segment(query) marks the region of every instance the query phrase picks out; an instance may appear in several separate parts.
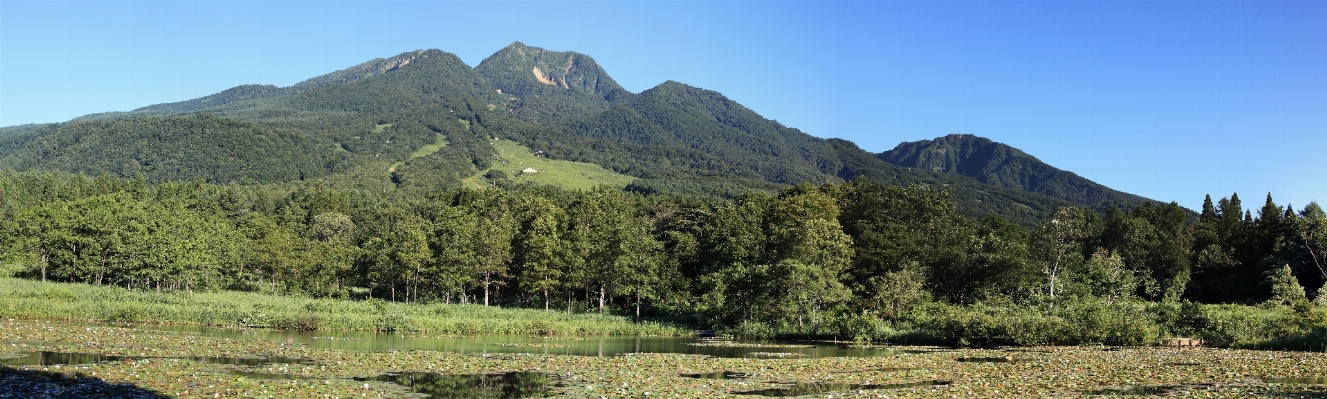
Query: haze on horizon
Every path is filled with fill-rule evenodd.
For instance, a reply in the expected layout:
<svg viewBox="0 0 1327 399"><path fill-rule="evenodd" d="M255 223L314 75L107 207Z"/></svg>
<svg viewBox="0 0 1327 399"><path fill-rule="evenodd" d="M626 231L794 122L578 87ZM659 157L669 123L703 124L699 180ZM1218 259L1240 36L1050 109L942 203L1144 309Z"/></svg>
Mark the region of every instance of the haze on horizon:
<svg viewBox="0 0 1327 399"><path fill-rule="evenodd" d="M1197 209L1206 193L1218 198L1237 191L1252 206L1270 191L1277 203L1301 208L1310 201L1327 199L1322 156L1327 146L1327 18L1327 3L1303 1L1241 2L635 2L420 2L288 2L272 3L198 2L27 2L0 0L0 126L65 121L78 116L196 98L249 83L287 86L307 78L406 51L433 48L457 54L471 66L512 42L591 55L626 89L636 93L670 79L720 92L765 116L818 137L844 137L875 153L902 142L929 139L951 133L972 133L1020 148L1048 163L1116 189Z"/></svg>

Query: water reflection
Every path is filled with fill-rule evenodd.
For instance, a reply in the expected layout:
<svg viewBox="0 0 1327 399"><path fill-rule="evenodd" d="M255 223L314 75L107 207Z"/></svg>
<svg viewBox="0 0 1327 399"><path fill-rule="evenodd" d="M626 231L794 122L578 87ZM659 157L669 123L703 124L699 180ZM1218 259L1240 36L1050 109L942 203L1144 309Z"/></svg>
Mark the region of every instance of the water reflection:
<svg viewBox="0 0 1327 399"><path fill-rule="evenodd" d="M730 371L717 371L719 372L688 374L680 374L680 376L689 378L708 379L745 379L750 377L749 373Z"/></svg>
<svg viewBox="0 0 1327 399"><path fill-rule="evenodd" d="M835 383L798 383L783 387L740 392L734 394L743 395L776 396L781 397L811 395L817 394L858 390L899 389L913 387L943 385L950 385L951 381L941 380L923 381L909 383L887 384L857 384Z"/></svg>
<svg viewBox="0 0 1327 399"><path fill-rule="evenodd" d="M280 357L261 357L243 358L194 356L174 357L132 357L97 354L43 351L35 352L15 352L0 357L0 365L7 366L40 366L90 364L101 362L108 362L150 359L180 359L207 363L243 366L257 366L265 364L311 364L308 360L303 359Z"/></svg>
<svg viewBox="0 0 1327 399"><path fill-rule="evenodd" d="M237 329L177 326L168 327L152 326L140 326L135 328L186 332L221 338L267 340L293 346L305 346L315 348L365 351L393 351L416 350L442 351L466 354L505 354L514 353L593 356L607 357L631 353L669 353L701 355L730 358L769 357L771 353L780 353L780 357L792 358L855 357L887 356L903 353L886 347L873 346L861 347L844 343L812 342L742 341L729 345L718 344L713 340L691 337L634 337L566 336L490 335L466 336L432 333L384 333L328 331L292 331Z"/></svg>
<svg viewBox="0 0 1327 399"><path fill-rule="evenodd" d="M1322 385L1327 384L1327 377L1273 377L1271 378L1262 378L1263 382L1268 383L1293 384L1311 384Z"/></svg>
<svg viewBox="0 0 1327 399"><path fill-rule="evenodd" d="M1011 357L1007 356L993 357L970 357L965 356L955 359L960 362L992 363L1009 363L1015 360Z"/></svg>
<svg viewBox="0 0 1327 399"><path fill-rule="evenodd" d="M549 389L557 380L557 375L537 372L516 372L501 374L456 375L455 374L422 373L393 373L370 378L356 379L362 381L370 380L395 383L410 388L417 393L429 395L433 398L512 398L543 397L551 395ZM244 366L256 366L264 364L287 364L308 363L302 359L274 357L268 358L185 357L177 358L134 358L94 354L42 351L38 352L19 352L0 355L0 370L11 370L3 367L22 366L45 366L91 364L100 362L149 361L156 359L186 359L208 363ZM287 374L280 374L232 370L233 374L244 378L297 380L316 379L315 377ZM16 373L19 371L6 371L1 373Z"/></svg>
<svg viewBox="0 0 1327 399"><path fill-rule="evenodd" d="M549 388L556 379L556 375L536 372L513 372L500 374L482 374L466 375L427 373L408 373L392 374L359 380L368 380L389 382L408 387L418 393L430 395L431 398L494 398L513 399L533 397L544 397L552 395Z"/></svg>
<svg viewBox="0 0 1327 399"><path fill-rule="evenodd" d="M53 352L45 351L39 352L19 352L0 357L0 365L9 366L37 366L60 365L89 364L107 361L122 361L125 357L94 354Z"/></svg>

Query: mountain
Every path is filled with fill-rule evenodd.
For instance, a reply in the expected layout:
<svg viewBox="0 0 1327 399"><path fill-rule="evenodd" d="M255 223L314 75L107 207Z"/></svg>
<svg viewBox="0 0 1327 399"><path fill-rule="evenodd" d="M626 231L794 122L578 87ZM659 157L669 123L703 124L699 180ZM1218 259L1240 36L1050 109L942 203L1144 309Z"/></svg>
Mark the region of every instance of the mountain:
<svg viewBox="0 0 1327 399"><path fill-rule="evenodd" d="M922 145L874 155L845 140L818 138L766 118L719 93L670 80L640 93L626 92L593 58L579 53L550 51L515 42L471 68L453 54L438 50L421 50L373 60L287 87L244 85L197 99L145 107L129 112L94 114L64 123L0 129L0 168L143 177L150 182L200 179L211 182L306 184L381 192L388 190L435 190L473 181L493 170L509 168L510 155L500 156L493 145L509 141L537 152L545 160L591 163L630 178L627 191L692 196L733 197L750 190L773 191L790 184L835 182L861 177L892 185L922 184L949 187L962 213L975 217L995 214L1022 224L1035 224L1059 206L1096 205L1102 201L1137 202L1143 199L1095 185L1082 186L1071 173L1035 166L1043 164L1017 150L978 144L946 144L944 152L975 154L937 165ZM978 167L977 157L994 163ZM983 174L961 173L974 168Z"/></svg>
<svg viewBox="0 0 1327 399"><path fill-rule="evenodd" d="M634 96L614 81L591 57L573 52L555 52L515 42L480 62L474 69L494 86L497 93L508 96L511 101L508 105L509 115L528 121L539 121L547 118L605 110L618 100Z"/></svg>
<svg viewBox="0 0 1327 399"><path fill-rule="evenodd" d="M36 139L19 151L0 159L0 168L20 170L58 170L96 175L104 172L121 177L150 176L156 181L201 179L205 181L251 183L293 181L329 174L341 160L331 149L331 143L251 123L205 115L181 117L151 117L129 118L73 124ZM207 136L209 140L196 140L200 136Z"/></svg>
<svg viewBox="0 0 1327 399"><path fill-rule="evenodd" d="M1116 204L1129 207L1149 200L1139 196L1118 191L1099 184L1070 172L1056 168L1016 148L981 137L969 134L952 134L934 139L901 143L892 150L878 154L877 158L896 165L944 173L950 173L970 177L982 183L1023 190L1086 205Z"/></svg>
<svg viewBox="0 0 1327 399"><path fill-rule="evenodd" d="M114 112L94 114L78 118L73 121L93 119L121 118L135 116L165 116L185 114L217 108L228 104L283 96L301 93L318 87L351 83L359 80L393 71L410 63L422 55L427 57L424 50L394 56L386 59L377 58L346 69L308 79L288 87L279 87L272 85L246 84L225 90L219 93L191 100L153 105L126 112Z"/></svg>

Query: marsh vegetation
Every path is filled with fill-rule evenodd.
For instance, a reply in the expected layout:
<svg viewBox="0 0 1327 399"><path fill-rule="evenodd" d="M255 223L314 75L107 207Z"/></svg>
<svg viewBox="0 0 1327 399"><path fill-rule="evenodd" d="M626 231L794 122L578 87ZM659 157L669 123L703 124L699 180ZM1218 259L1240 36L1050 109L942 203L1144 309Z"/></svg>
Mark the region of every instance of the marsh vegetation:
<svg viewBox="0 0 1327 399"><path fill-rule="evenodd" d="M361 351L319 348L262 339L223 338L197 333L114 326L56 324L30 321L0 321L0 338L10 362L0 368L5 376L42 374L42 381L71 384L81 381L170 397L405 397L431 389L477 397L556 396L578 398L623 397L735 397L825 394L837 397L1007 397L1050 396L1085 397L1129 395L1270 396L1298 397L1327 395L1327 387L1315 380L1327 364L1327 357L1320 353L1201 348L1136 347L1040 347L1035 350L905 347L885 356L801 358L728 358L672 353L627 353L614 356L595 356L425 351ZM102 356L59 364L20 363L14 355L41 351ZM960 360L1006 358L1014 361L977 362ZM250 362L227 362L214 359L255 359Z"/></svg>

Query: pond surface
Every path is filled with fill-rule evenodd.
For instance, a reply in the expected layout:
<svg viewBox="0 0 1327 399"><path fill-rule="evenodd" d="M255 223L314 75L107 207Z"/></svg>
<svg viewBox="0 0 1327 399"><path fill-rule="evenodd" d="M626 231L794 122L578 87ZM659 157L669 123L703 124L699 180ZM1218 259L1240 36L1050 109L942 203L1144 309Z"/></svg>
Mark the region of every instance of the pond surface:
<svg viewBox="0 0 1327 399"><path fill-rule="evenodd" d="M534 372L512 372L497 374L473 374L405 373L385 375L368 379L393 383L411 388L417 393L429 395L433 398L496 398L511 399L535 397L546 397L552 394L550 387L557 384L557 375Z"/></svg>
<svg viewBox="0 0 1327 399"><path fill-rule="evenodd" d="M1262 381L1268 383L1293 384L1315 384L1320 385L1327 384L1327 377L1289 377L1287 378L1263 378Z"/></svg>
<svg viewBox="0 0 1327 399"><path fill-rule="evenodd" d="M419 350L452 352L464 354L501 354L518 353L593 356L612 356L631 353L672 353L703 355L731 358L801 358L889 356L903 352L894 349L878 347L859 347L846 343L821 342L739 341L692 337L573 336L485 335L466 336L419 333L394 333L266 330L171 326L134 326L138 329L185 332L221 338L249 340L265 340L292 345L300 345L317 348L365 351L390 351Z"/></svg>
<svg viewBox="0 0 1327 399"><path fill-rule="evenodd" d="M943 386L952 384L947 380L933 380L931 381L921 381L909 383L887 384L857 384L835 383L802 383L790 384L784 387L738 392L733 393L739 395L749 395L783 397L811 395L836 392L845 392L859 390L896 389L927 386Z"/></svg>
<svg viewBox="0 0 1327 399"><path fill-rule="evenodd" d="M240 358L195 356L167 357L118 356L83 353L73 353L46 351L20 351L8 353L0 353L0 366L36 366L88 364L101 362L132 361L147 359L182 359L215 364L221 364L241 366L256 366L266 364L311 364L303 359L279 357L268 357Z"/></svg>
<svg viewBox="0 0 1327 399"><path fill-rule="evenodd" d="M354 380L389 382L409 388L416 393L435 398L492 398L513 399L533 397L545 397L552 394L551 387L560 386L560 377L556 374L533 372L517 372L486 374L446 374L427 372L408 372L404 373L392 373L366 378L358 378ZM276 357L262 358L187 357L171 358L152 358L111 356L95 354L41 351L37 352L13 352L0 355L0 374L13 374L17 372L6 367L27 366L82 365L101 362L146 361L170 359L185 359L208 363L247 366L284 363L291 364L306 362L301 359ZM304 380L318 378L296 375L267 373L232 370L233 375L254 379ZM31 384L40 379L29 376L18 381L12 376L5 381L10 385L0 384L4 388L12 388L15 383ZM95 382L89 379L84 385Z"/></svg>

